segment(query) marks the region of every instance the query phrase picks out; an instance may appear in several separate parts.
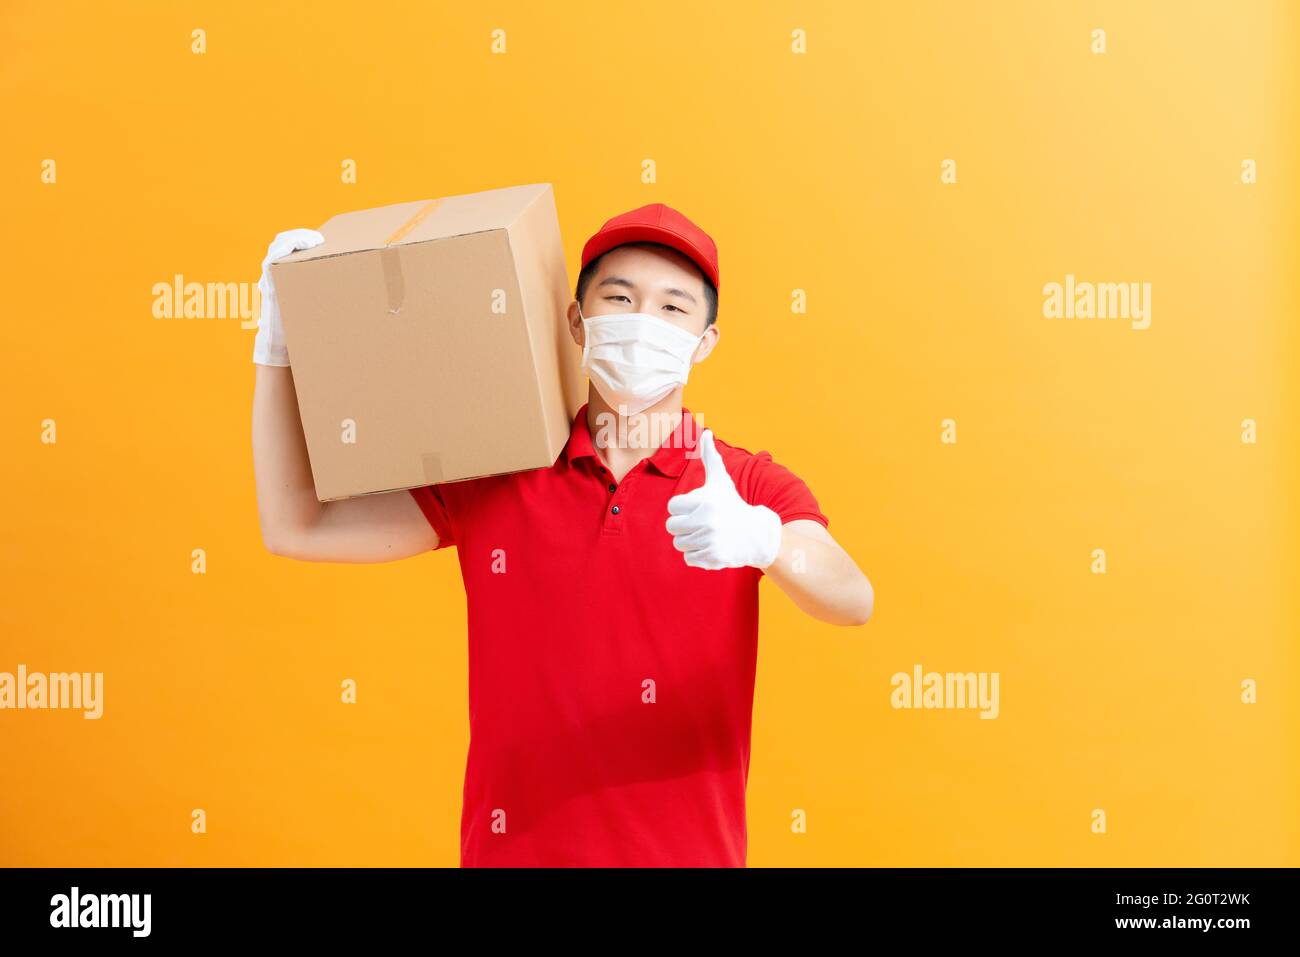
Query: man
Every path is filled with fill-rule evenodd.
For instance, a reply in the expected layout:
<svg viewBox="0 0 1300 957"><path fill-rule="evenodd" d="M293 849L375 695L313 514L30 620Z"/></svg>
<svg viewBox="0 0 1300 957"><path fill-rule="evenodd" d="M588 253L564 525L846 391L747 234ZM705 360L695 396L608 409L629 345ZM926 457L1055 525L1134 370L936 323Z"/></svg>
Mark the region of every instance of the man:
<svg viewBox="0 0 1300 957"><path fill-rule="evenodd" d="M319 233L299 229L276 237L264 262L253 421L254 458L262 536L272 553L302 560L360 562L393 560L456 545L468 604L470 743L463 800L461 859L462 866L744 866L747 846L745 807L757 641L759 580L766 575L806 613L831 624L865 624L873 607L872 586L827 531L827 521L807 486L766 452L750 453L703 432L681 401L689 371L717 347L718 257L713 239L675 209L653 203L609 220L586 244L568 324L591 383L565 449L553 467L321 504L315 495L269 269L270 261L324 240Z"/></svg>

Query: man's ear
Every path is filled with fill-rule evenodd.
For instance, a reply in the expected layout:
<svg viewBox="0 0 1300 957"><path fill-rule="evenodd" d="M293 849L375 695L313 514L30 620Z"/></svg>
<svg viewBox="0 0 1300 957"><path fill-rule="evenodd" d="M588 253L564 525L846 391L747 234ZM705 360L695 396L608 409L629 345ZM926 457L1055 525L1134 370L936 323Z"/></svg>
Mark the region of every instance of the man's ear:
<svg viewBox="0 0 1300 957"><path fill-rule="evenodd" d="M580 314L580 308L577 299L570 302L566 314L569 329L574 342L580 347L584 347L585 333Z"/></svg>
<svg viewBox="0 0 1300 957"><path fill-rule="evenodd" d="M694 355L693 364L701 362L708 357L716 346L720 335L716 321L706 329Z"/></svg>

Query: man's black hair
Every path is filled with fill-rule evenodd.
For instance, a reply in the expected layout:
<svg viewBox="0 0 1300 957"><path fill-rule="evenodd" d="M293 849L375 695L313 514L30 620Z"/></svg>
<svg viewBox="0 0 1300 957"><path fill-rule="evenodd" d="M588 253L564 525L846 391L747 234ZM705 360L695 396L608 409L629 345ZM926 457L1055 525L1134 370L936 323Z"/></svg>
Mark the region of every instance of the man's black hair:
<svg viewBox="0 0 1300 957"><path fill-rule="evenodd" d="M644 241L621 244L592 259L581 271L576 284L575 297L581 304L591 280L604 256L616 249L626 246L672 249L664 244ZM707 310L706 329L716 321L718 308L718 294L715 286L700 270L701 278L704 285Z"/></svg>

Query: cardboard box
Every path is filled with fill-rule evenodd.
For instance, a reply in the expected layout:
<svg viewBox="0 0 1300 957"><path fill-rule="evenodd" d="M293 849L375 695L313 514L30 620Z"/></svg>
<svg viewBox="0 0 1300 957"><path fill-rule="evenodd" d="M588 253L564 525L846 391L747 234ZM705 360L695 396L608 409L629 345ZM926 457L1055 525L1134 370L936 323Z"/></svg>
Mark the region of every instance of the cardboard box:
<svg viewBox="0 0 1300 957"><path fill-rule="evenodd" d="M551 185L537 184L339 214L319 228L327 242L277 261L272 268L318 500L323 501L550 466L562 451L584 392L579 352L567 330L564 313L572 298Z"/></svg>

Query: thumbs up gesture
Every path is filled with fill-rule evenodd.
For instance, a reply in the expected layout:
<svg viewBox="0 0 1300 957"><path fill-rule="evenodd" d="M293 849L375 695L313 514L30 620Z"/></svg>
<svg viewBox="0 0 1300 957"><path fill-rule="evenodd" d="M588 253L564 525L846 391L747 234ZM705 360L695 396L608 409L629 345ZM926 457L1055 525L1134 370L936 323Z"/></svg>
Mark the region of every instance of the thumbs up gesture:
<svg viewBox="0 0 1300 957"><path fill-rule="evenodd" d="M672 497L668 503L667 531L673 536L673 545L684 554L686 565L711 570L750 566L762 569L772 564L779 551L782 535L782 523L777 513L767 507L750 505L741 498L715 446L711 430L705 430L700 437L699 446L705 473L705 484L690 492Z"/></svg>

